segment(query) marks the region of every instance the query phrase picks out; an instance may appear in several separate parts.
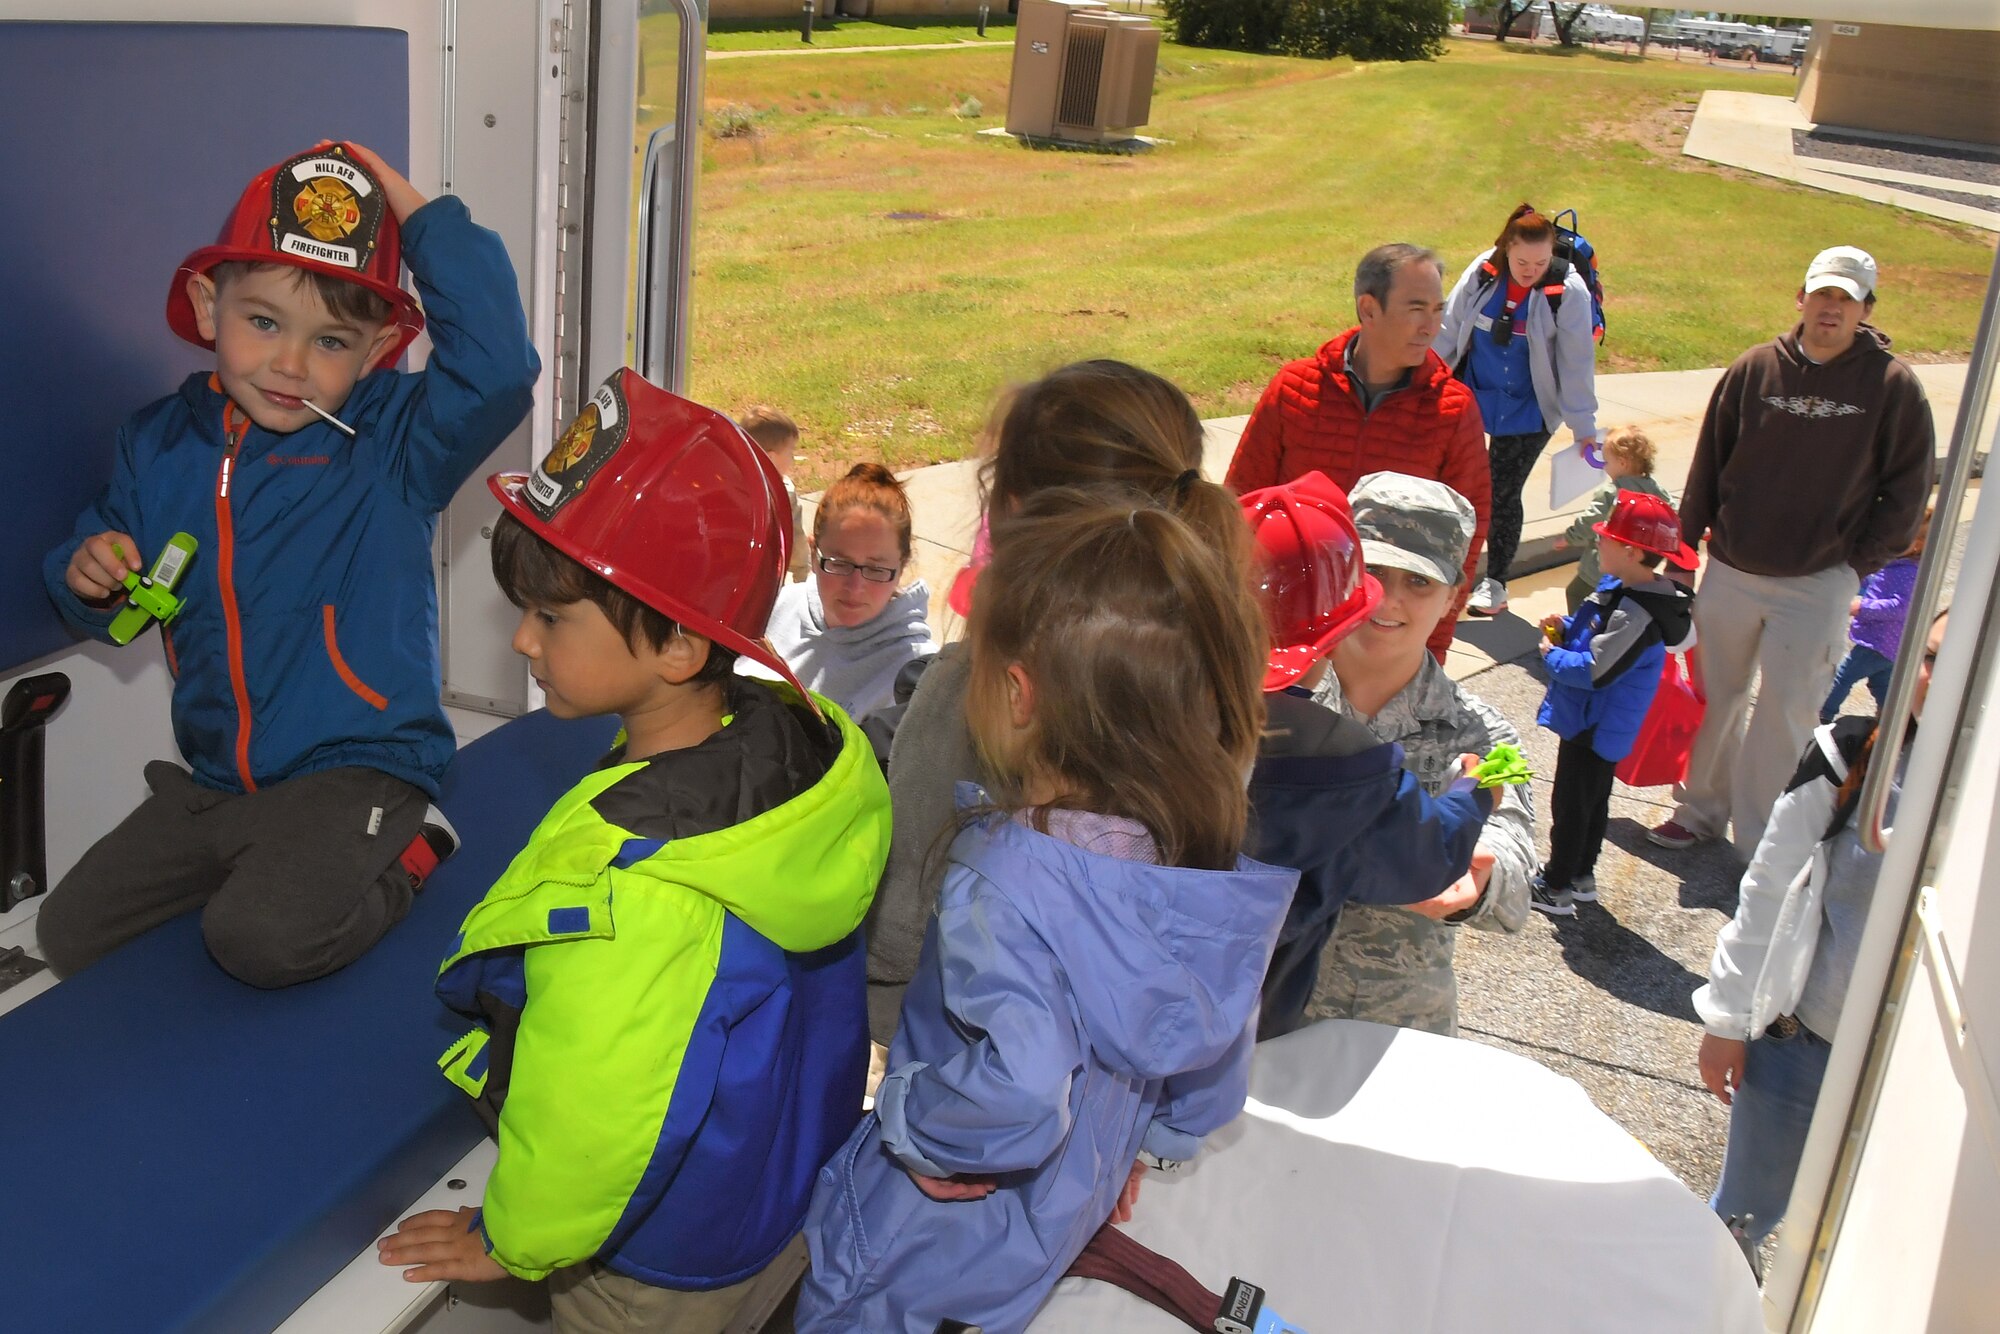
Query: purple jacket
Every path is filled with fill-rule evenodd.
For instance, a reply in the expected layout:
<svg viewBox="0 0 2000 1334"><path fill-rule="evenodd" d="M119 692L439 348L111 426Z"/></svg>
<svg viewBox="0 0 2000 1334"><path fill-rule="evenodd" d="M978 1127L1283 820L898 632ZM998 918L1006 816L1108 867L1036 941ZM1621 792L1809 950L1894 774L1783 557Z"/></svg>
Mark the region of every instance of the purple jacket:
<svg viewBox="0 0 2000 1334"><path fill-rule="evenodd" d="M1166 867L1087 850L1002 817L982 817L957 834L874 1109L821 1172L805 1227L813 1263L796 1308L800 1334L933 1334L943 1317L978 1325L989 1334L1021 1334L1093 1233L1109 1217L1141 1148L1172 1161L1192 1160L1205 1136L1233 1119L1244 1105L1262 979L1299 873L1240 858L1230 871ZM958 1174L995 1178L998 1189L981 1200L944 1203L929 1200L910 1178L911 1169L936 1178ZM961 806L981 799L976 787L961 784Z"/></svg>
<svg viewBox="0 0 2000 1334"><path fill-rule="evenodd" d="M1854 644L1869 648L1892 660L1897 656L1918 571L1918 561L1908 558L1898 558L1866 578L1860 589L1858 610L1852 618L1849 635Z"/></svg>

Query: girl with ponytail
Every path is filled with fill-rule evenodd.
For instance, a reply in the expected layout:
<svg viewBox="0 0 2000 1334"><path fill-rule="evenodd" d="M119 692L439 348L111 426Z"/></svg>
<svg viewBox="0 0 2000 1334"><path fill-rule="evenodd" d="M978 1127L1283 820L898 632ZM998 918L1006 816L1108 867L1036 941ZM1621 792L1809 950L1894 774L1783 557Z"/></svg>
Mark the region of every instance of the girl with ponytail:
<svg viewBox="0 0 2000 1334"><path fill-rule="evenodd" d="M1205 1136L1234 1117L1244 1104L1260 984L1298 877L1240 856L1248 812L1245 784L1262 728L1267 628L1229 545L1162 506L1059 489L1035 495L993 527L994 551L972 609L966 721L990 781L985 794L969 789L874 1110L822 1173L805 1228L814 1263L798 1303L799 1330L930 1333L948 1318L998 1333L1023 1330L1100 1225L1129 1217L1148 1167L1191 1159Z"/></svg>
<svg viewBox="0 0 2000 1334"><path fill-rule="evenodd" d="M1555 256L1556 228L1552 221L1525 202L1513 209L1492 247L1473 259L1451 291L1433 349L1474 393L1488 436L1492 508L1487 540L1487 570L1465 607L1472 616L1497 616L1507 608L1507 584L1524 523L1523 488L1554 429L1567 424L1579 444L1598 440L1594 383L1596 340L1591 292L1583 274Z"/></svg>
<svg viewBox="0 0 2000 1334"><path fill-rule="evenodd" d="M1203 438L1199 419L1183 391L1154 373L1114 360L1093 360L1068 365L1005 395L990 420L981 482L991 539L997 545L1009 525L1041 505L1150 507L1177 518L1230 572L1246 600L1251 599L1252 542L1236 501L1222 486L1202 480ZM895 1030L903 993L913 974L938 890L943 843L952 824L954 787L961 781L991 783L993 776L973 749L965 717L971 675L964 645L949 645L930 660L899 718L887 759L895 821L890 858L868 918L870 1028L879 1057ZM1093 590L1095 578L1086 574L1078 590Z"/></svg>

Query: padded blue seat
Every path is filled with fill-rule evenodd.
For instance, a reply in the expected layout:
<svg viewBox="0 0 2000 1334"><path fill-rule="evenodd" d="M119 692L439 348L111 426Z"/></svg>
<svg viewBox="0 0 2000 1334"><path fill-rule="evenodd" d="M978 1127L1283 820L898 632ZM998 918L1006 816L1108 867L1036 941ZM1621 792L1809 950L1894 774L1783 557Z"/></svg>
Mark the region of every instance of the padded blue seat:
<svg viewBox="0 0 2000 1334"><path fill-rule="evenodd" d="M610 747L615 719L561 722L541 712L510 722L459 752L440 799L464 844L420 893L410 915L360 961L336 975L275 993L255 990L228 977L206 955L194 913L167 923L0 1019L0 1123L8 1148L0 1163L0 1329L76 1334L266 1334L354 1257L455 1164L485 1133L467 1099L438 1073L435 1060L465 1026L435 1000L432 982L465 912L497 877L550 806Z"/></svg>

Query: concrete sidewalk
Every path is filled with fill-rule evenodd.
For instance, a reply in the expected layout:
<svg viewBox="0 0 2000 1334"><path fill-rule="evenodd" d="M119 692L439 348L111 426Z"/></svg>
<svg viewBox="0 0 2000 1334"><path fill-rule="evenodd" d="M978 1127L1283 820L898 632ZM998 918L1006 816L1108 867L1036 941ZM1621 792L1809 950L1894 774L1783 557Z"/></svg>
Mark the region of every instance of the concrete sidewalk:
<svg viewBox="0 0 2000 1334"><path fill-rule="evenodd" d="M2000 232L2000 187L1949 177L1935 176L1796 155L1793 133L1816 129L1790 97L1710 89L1703 94L1682 148L1685 155ZM1982 207L1920 193L1902 186L1914 186L1991 200Z"/></svg>
<svg viewBox="0 0 2000 1334"><path fill-rule="evenodd" d="M1563 610L1562 589L1572 574L1572 560L1553 549L1553 543L1585 505L1583 497L1561 508L1549 506L1549 456L1570 442L1568 431L1558 431L1523 491L1526 516L1509 614L1487 620L1463 619L1446 667L1458 680L1533 651L1536 619L1549 610ZM1599 375L1596 382L1601 429L1636 424L1646 429L1658 449L1657 479L1676 497L1682 491L1701 421L1722 368L1691 371ZM961 620L944 605L945 591L970 554L980 515L976 459L916 469L902 474L915 515L914 574L928 584L932 594L931 623L941 639L956 638L962 631ZM1948 449L1966 373L1965 364L1914 366L1933 409L1940 458ZM1218 482L1223 478L1247 418L1240 416L1206 421L1205 475Z"/></svg>

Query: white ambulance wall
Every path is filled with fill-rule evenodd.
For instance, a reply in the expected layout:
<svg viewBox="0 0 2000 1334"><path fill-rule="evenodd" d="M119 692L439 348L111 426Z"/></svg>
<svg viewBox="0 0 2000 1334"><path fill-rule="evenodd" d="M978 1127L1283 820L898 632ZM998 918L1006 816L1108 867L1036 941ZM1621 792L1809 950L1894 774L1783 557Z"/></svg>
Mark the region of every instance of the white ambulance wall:
<svg viewBox="0 0 2000 1334"><path fill-rule="evenodd" d="M18 677L59 670L72 680L72 696L47 727L46 786L48 872L52 883L59 880L98 836L121 820L146 794L141 768L148 759L178 759L168 715L171 681L160 652L150 637L124 650L96 643L27 664L17 673L0 679L0 695ZM0 916L0 931L39 910L41 895Z"/></svg>

